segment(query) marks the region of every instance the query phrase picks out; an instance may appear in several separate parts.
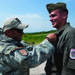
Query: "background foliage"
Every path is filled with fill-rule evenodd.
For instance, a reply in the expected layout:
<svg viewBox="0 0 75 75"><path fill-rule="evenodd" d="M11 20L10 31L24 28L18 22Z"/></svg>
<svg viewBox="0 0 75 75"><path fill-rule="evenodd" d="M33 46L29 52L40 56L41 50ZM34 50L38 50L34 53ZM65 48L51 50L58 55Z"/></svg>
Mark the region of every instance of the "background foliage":
<svg viewBox="0 0 75 75"><path fill-rule="evenodd" d="M34 44L35 45L41 43L49 33L55 33L57 31L55 30L50 30L52 31L49 31L45 32L47 31L40 32L28 33L24 33L23 37L22 35L22 40L25 42L33 42Z"/></svg>

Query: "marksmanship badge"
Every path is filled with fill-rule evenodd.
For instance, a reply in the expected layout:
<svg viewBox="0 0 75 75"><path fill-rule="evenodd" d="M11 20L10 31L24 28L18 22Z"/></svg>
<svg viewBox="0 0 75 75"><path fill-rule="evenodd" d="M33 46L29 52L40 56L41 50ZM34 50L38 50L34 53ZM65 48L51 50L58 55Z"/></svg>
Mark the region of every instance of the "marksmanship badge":
<svg viewBox="0 0 75 75"><path fill-rule="evenodd" d="M70 52L70 57L71 59L75 59L75 49L71 49Z"/></svg>
<svg viewBox="0 0 75 75"><path fill-rule="evenodd" d="M19 52L21 55L25 55L25 56L29 53L25 50L19 50Z"/></svg>

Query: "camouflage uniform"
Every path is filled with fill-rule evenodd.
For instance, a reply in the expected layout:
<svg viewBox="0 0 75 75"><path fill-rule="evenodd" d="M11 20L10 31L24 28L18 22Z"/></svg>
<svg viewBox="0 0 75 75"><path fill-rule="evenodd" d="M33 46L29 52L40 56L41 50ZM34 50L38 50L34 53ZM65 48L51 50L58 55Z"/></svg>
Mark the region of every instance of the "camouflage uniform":
<svg viewBox="0 0 75 75"><path fill-rule="evenodd" d="M46 40L45 40L41 43L39 45L33 46L28 46L28 45L24 43L24 44L18 42L12 39L5 36L6 35L1 35L0 38L1 36L0 41L0 73L3 75L29 75L29 68L35 67L39 65L49 58L54 52L54 48L52 44Z"/></svg>

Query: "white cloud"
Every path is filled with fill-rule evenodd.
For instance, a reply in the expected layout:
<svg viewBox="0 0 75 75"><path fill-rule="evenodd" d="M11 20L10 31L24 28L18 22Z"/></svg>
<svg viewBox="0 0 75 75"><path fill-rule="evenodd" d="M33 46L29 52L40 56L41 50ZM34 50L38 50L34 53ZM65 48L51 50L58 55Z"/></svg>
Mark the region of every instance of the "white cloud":
<svg viewBox="0 0 75 75"><path fill-rule="evenodd" d="M28 28L23 31L25 32L36 32L43 31L47 31L51 29L52 29L52 24L50 27L50 22L44 17L41 16L37 14L33 14L21 15L12 15L2 14L1 16L5 17L4 18L3 22L6 18L13 17L17 17L18 18L23 22L21 23L29 24L29 27ZM0 19L1 19L1 18L0 17Z"/></svg>
<svg viewBox="0 0 75 75"><path fill-rule="evenodd" d="M16 17L29 19L41 19L42 17L40 15L36 14L28 14L26 15L12 15L12 17Z"/></svg>

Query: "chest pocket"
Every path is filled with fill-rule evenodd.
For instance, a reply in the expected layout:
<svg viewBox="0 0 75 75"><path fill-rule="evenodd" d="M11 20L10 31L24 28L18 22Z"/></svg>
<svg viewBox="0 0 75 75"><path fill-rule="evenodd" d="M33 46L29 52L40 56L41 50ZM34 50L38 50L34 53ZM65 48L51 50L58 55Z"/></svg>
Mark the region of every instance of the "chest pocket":
<svg viewBox="0 0 75 75"><path fill-rule="evenodd" d="M62 53L64 50L65 42L66 36L70 29L70 26L68 26L65 30L61 30L58 34L57 32L57 46L58 52Z"/></svg>

